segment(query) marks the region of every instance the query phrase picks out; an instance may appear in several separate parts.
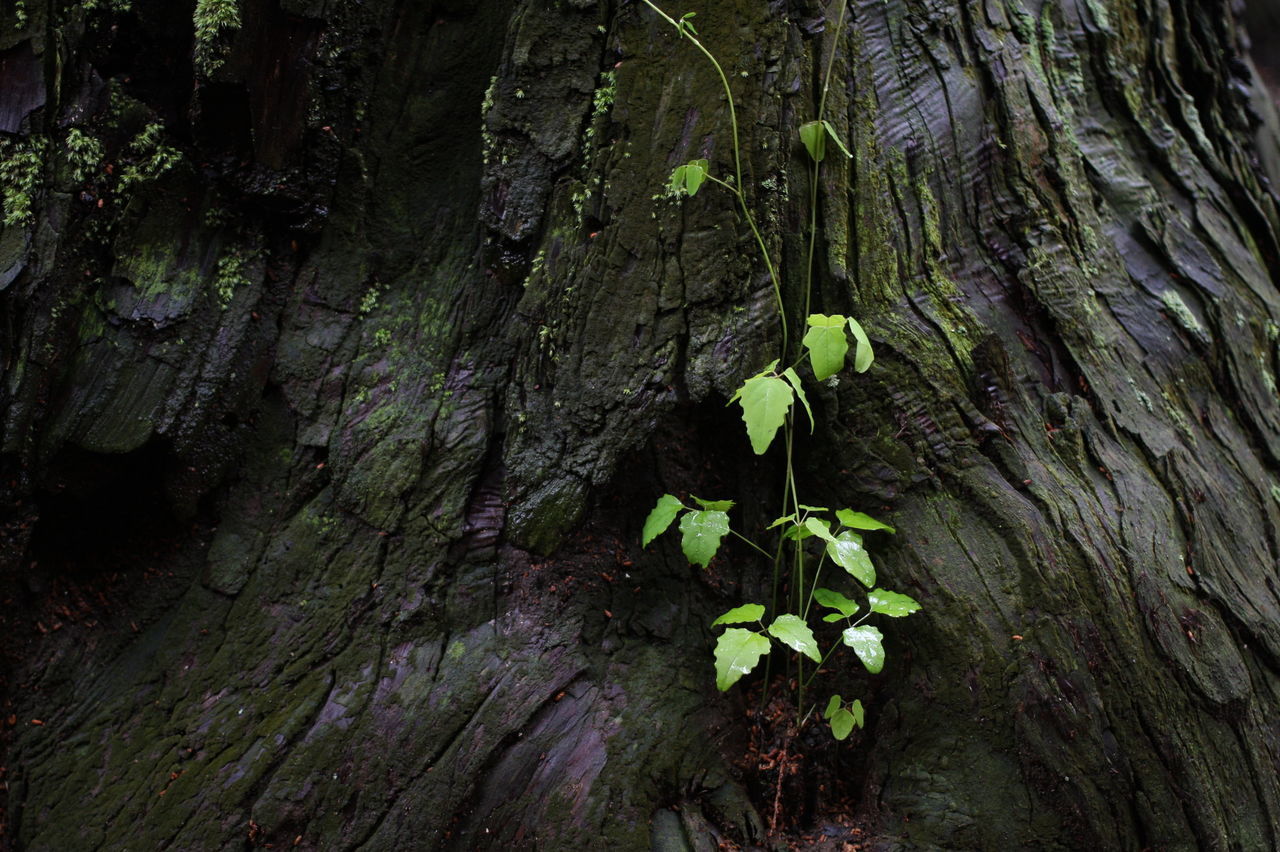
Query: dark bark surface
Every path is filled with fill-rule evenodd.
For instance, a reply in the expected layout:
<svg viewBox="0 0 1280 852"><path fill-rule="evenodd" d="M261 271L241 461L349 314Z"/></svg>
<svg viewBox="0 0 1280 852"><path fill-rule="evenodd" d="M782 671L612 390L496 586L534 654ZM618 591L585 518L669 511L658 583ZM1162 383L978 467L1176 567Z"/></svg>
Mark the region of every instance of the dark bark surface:
<svg viewBox="0 0 1280 852"><path fill-rule="evenodd" d="M814 114L821 60L836 51L829 115L855 156L828 163L819 186L823 242L815 309L858 315L878 347L872 371L812 395L820 429L798 454L806 496L879 514L900 530L873 547L883 577L924 604L924 613L885 627L891 662L874 680L841 661L831 682L868 703L868 728L840 747L808 733L786 744L800 769L780 781L741 692L714 692L708 624L722 610L767 590L768 567L731 548L705 571L687 566L673 542L639 550L642 517L663 490L739 500L743 529L771 520L779 462L754 457L724 401L778 346L771 290L727 195L655 199L673 165L697 156L728 170L728 116L712 71L638 2L240 0L240 24L197 44L188 4L98 2L5 4L0 27L0 187L11 224L0 230L0 433L5 843L19 850L107 849L705 848L718 837L756 844L775 815L792 828L852 815L890 848L1274 849L1280 824L1280 412L1277 405L1280 244L1273 103L1257 84L1234 7L1186 0L857 1L842 33L818 2L699 2L698 28L735 85L753 199L796 302L809 185L796 127ZM29 177L11 178L26 151L41 165Z"/></svg>

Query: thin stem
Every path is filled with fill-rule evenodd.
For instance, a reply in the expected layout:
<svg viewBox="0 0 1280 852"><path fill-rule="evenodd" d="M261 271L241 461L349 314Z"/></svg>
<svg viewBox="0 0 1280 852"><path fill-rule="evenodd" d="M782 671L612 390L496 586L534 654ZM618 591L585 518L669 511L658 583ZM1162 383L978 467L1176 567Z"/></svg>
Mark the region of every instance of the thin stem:
<svg viewBox="0 0 1280 852"><path fill-rule="evenodd" d="M807 622L809 611L812 605L820 574L826 559L825 547L816 567L811 585L802 615Z"/></svg>
<svg viewBox="0 0 1280 852"><path fill-rule="evenodd" d="M824 656L821 662L816 667L808 679L800 687L807 687L809 682L818 674L825 665L830 656L841 646L837 643L832 645L831 649Z"/></svg>
<svg viewBox="0 0 1280 852"><path fill-rule="evenodd" d="M766 551L753 541L747 538L731 528L729 532L736 537L747 544L767 558L772 559L772 555Z"/></svg>
<svg viewBox="0 0 1280 852"><path fill-rule="evenodd" d="M786 352L788 344L788 327L779 278L762 236L749 209L743 188L744 184L741 160L739 130L734 99L727 77L720 63L695 35L649 0L642 1L676 29L680 36L687 38L713 65L721 81L727 100L730 117L734 166L735 186L731 187L724 181L708 176L708 178L734 192L763 257L771 280L777 305L782 335L782 352Z"/></svg>
<svg viewBox="0 0 1280 852"><path fill-rule="evenodd" d="M820 168L820 162L814 160L811 176L810 211L809 237L807 250L804 316L809 316L811 304L814 258L816 250L818 223L818 183ZM822 122L837 49L833 42L823 80L815 121ZM835 27L835 38L839 38L847 9L847 0L840 0L841 6L840 14ZM820 132L825 134L825 128L821 128Z"/></svg>

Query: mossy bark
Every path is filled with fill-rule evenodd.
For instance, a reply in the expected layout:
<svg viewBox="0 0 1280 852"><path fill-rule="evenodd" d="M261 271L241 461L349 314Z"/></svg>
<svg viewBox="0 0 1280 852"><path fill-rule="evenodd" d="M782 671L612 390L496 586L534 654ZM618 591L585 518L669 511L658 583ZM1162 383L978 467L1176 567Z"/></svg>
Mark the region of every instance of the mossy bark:
<svg viewBox="0 0 1280 852"><path fill-rule="evenodd" d="M208 75L192 66L192 8L162 1L29 4L25 21L0 20L4 128L60 149L73 126L103 143L89 171L54 153L33 187L34 220L0 231L2 545L4 842L19 850L162 848L704 848L717 837L762 843L776 790L739 761L749 738L741 692L714 692L708 624L719 611L767 592L769 567L731 548L705 572L685 565L674 542L639 549L640 522L663 490L739 500L735 526L764 526L777 508L778 459L755 459L725 401L779 346L772 290L731 198L710 188L684 202L655 198L674 164L705 156L719 175L732 165L726 107L712 69L641 4L580 1L240 0L241 25L207 46L223 59ZM885 627L890 658L883 677L864 679L844 660L831 681L868 705L868 728L842 747L799 737L800 774L781 786L786 824L847 812L897 848L1274 848L1280 823L1280 600L1275 589L1280 518L1280 312L1275 107L1257 83L1231 4L1168 0L942 4L904 0L854 2L842 32L822 4L704 0L696 23L736 89L750 199L784 271L793 332L801 314L809 171L795 128L813 117L825 58L836 52L828 115L854 155L828 158L819 181L821 247L813 309L857 315L878 347L871 372L810 393L820 427L797 455L806 500L869 510L900 530L873 548L883 578L924 603L924 613Z"/></svg>

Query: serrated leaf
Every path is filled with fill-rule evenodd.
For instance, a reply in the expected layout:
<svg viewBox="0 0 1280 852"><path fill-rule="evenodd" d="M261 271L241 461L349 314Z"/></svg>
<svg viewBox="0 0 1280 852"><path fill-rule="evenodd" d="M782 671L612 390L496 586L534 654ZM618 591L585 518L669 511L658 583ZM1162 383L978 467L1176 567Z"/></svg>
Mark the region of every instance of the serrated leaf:
<svg viewBox="0 0 1280 852"><path fill-rule="evenodd" d="M872 611L893 617L902 617L921 610L921 605L912 598L906 595L877 588L871 591L868 595L869 604Z"/></svg>
<svg viewBox="0 0 1280 852"><path fill-rule="evenodd" d="M859 605L841 593L822 587L817 587L813 593L814 599L823 607L838 610L837 617L850 617L858 611Z"/></svg>
<svg viewBox="0 0 1280 852"><path fill-rule="evenodd" d="M758 456L766 452L778 430L783 424L793 402L793 390L784 380L775 376L758 375L746 381L740 390L739 402L742 408L744 421L753 450Z"/></svg>
<svg viewBox="0 0 1280 852"><path fill-rule="evenodd" d="M706 159L692 160L686 165L684 175L684 186L690 196L694 196L707 177L709 167Z"/></svg>
<svg viewBox="0 0 1280 852"><path fill-rule="evenodd" d="M859 373L865 372L870 366L875 358L870 341L862 327L854 318L850 317L847 323L856 342L856 347L854 359L854 370Z"/></svg>
<svg viewBox="0 0 1280 852"><path fill-rule="evenodd" d="M670 494L664 494L658 499L657 503L646 519L642 533L642 547L646 547L655 538L667 529L676 515L684 506L679 499Z"/></svg>
<svg viewBox="0 0 1280 852"><path fill-rule="evenodd" d="M799 128L799 136L810 157L816 162L821 162L825 156L825 136L823 123L818 121L812 121L802 124Z"/></svg>
<svg viewBox="0 0 1280 852"><path fill-rule="evenodd" d="M711 510L727 512L735 505L734 501L729 500L715 501L707 501L692 495L689 496L705 510Z"/></svg>
<svg viewBox="0 0 1280 852"><path fill-rule="evenodd" d="M840 694L833 694L829 700L823 713L823 716L829 719L836 710L840 708L842 701Z"/></svg>
<svg viewBox="0 0 1280 852"><path fill-rule="evenodd" d="M811 425L811 434L813 434L815 423L810 405L807 400L807 397L803 389L800 378L793 368L790 367L783 371L783 376L791 385L802 404L805 410Z"/></svg>
<svg viewBox="0 0 1280 852"><path fill-rule="evenodd" d="M830 716L829 721L833 737L838 741L842 741L848 737L855 726L855 718L847 709L841 708Z"/></svg>
<svg viewBox="0 0 1280 852"><path fill-rule="evenodd" d="M682 550L690 563L700 565L705 568L717 551L723 538L729 531L728 515L722 511L709 510L705 511L688 511L681 519L679 526L682 533Z"/></svg>
<svg viewBox="0 0 1280 852"><path fill-rule="evenodd" d="M846 157L851 159L852 155L841 140L834 127L827 120L823 120L822 124L827 133L845 155Z"/></svg>
<svg viewBox="0 0 1280 852"><path fill-rule="evenodd" d="M863 704L859 700L855 699L850 706L850 710L854 717L856 725L860 728L864 727L865 716Z"/></svg>
<svg viewBox="0 0 1280 852"><path fill-rule="evenodd" d="M769 625L768 632L792 649L807 656L812 660L820 663L822 659L817 643L809 626L801 617L790 613L780 615Z"/></svg>
<svg viewBox="0 0 1280 852"><path fill-rule="evenodd" d="M744 604L728 611L712 622L712 627L722 624L735 624L757 622L761 619L765 611L765 606L757 604Z"/></svg>
<svg viewBox="0 0 1280 852"><path fill-rule="evenodd" d="M767 637L755 632L741 628L729 628L719 637L714 651L717 689L725 691L756 666L763 655L770 651L770 643Z"/></svg>
<svg viewBox="0 0 1280 852"><path fill-rule="evenodd" d="M835 542L835 538L830 531L830 522L823 519L811 517L805 520L804 526L811 534L821 538L825 541L830 542Z"/></svg>
<svg viewBox="0 0 1280 852"><path fill-rule="evenodd" d="M810 327L801 342L809 352L811 364L816 379L820 381L830 377L841 370L849 347L847 337L844 330L845 318L838 315L828 316L819 314L809 315L807 322Z"/></svg>
<svg viewBox="0 0 1280 852"><path fill-rule="evenodd" d="M836 514L839 521L845 526L857 529L868 530L882 530L892 533L896 533L895 528L875 519L867 514L847 509L837 510Z"/></svg>
<svg viewBox="0 0 1280 852"><path fill-rule="evenodd" d="M883 667L885 655L882 643L883 636L879 630L872 626L865 625L847 628L842 634L842 640L847 646L851 647L869 672L875 674L880 672Z"/></svg>
<svg viewBox="0 0 1280 852"><path fill-rule="evenodd" d="M875 585L875 571L874 566L862 543L862 536L850 531L844 531L835 536L834 541L828 542L826 549L828 556L861 583L869 588Z"/></svg>

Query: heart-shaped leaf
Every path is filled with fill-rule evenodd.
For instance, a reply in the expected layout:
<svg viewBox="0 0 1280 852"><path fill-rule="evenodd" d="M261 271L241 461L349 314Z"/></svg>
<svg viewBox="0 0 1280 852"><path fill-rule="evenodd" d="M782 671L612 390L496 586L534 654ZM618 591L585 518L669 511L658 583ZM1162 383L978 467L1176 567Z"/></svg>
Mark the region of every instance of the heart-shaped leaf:
<svg viewBox="0 0 1280 852"><path fill-rule="evenodd" d="M686 165L684 175L684 186L690 196L694 196L707 177L708 171L708 162L705 158L691 161Z"/></svg>
<svg viewBox="0 0 1280 852"><path fill-rule="evenodd" d="M717 551L723 538L729 531L728 515L723 511L710 510L706 511L689 511L682 517L679 525L682 535L682 549L690 563L700 565L705 568Z"/></svg>
<svg viewBox="0 0 1280 852"><path fill-rule="evenodd" d="M885 658L882 642L883 636L877 628L868 625L846 628L842 635L842 640L847 646L851 647L869 672L875 674L882 670Z"/></svg>
<svg viewBox="0 0 1280 852"><path fill-rule="evenodd" d="M725 691L756 666L762 656L770 651L770 643L767 637L755 632L741 628L729 628L719 638L714 651L717 689Z"/></svg>
<svg viewBox="0 0 1280 852"><path fill-rule="evenodd" d="M833 737L837 740L842 741L848 737L855 726L855 719L852 713L848 710L843 708L838 708L829 718L829 722Z"/></svg>
<svg viewBox="0 0 1280 852"><path fill-rule="evenodd" d="M815 377L820 381L830 377L842 369L849 346L845 330L845 317L838 315L827 316L820 314L812 314L806 320L810 327L801 342L809 352L811 364Z"/></svg>

